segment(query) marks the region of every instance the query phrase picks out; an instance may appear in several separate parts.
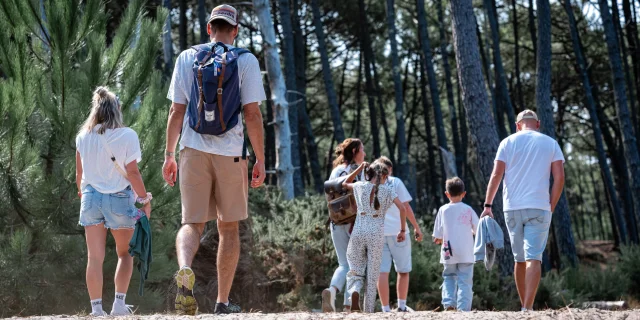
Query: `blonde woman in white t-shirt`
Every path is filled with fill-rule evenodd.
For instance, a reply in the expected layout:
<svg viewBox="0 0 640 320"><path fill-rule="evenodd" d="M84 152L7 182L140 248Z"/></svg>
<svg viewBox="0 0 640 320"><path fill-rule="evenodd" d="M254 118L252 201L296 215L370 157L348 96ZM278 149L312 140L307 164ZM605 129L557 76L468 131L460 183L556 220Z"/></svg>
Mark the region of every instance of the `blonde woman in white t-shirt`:
<svg viewBox="0 0 640 320"><path fill-rule="evenodd" d="M125 299L133 269L133 258L128 254L129 242L133 235L136 219L143 214L150 216L151 208L150 204L151 194L147 192L137 165L141 157L140 144L136 133L132 129L125 127L119 101L116 95L104 87L98 87L94 92L90 114L82 126L76 138L76 181L81 202L79 222L85 229L88 257L86 273L87 287L91 302L93 316L107 316L102 306L103 264L105 252L107 229L110 229L115 240L118 263L115 275L115 299L110 315L128 315L132 312L125 303ZM142 212L135 207L136 202L144 204Z"/></svg>

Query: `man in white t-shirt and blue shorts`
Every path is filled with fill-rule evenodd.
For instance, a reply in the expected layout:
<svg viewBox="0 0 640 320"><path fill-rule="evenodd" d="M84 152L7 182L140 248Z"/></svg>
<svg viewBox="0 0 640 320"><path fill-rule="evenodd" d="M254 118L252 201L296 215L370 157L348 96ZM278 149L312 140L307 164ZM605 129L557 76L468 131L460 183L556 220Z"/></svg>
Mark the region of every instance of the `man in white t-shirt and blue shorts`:
<svg viewBox="0 0 640 320"><path fill-rule="evenodd" d="M207 32L210 36L211 46L199 46L185 50L178 56L167 97L172 101L167 128L165 160L162 175L169 185L175 186L178 168L175 158L176 145L180 134L180 185L182 209L182 225L176 239L177 260L180 268L175 277L178 291L175 303L177 313L193 315L197 312L197 304L193 294L195 276L191 268L205 225L209 221L216 221L220 239L217 258L217 299L214 313L221 314L241 312L240 306L228 300L240 253L239 221L248 218L248 171L242 119L243 114L247 125L247 131L256 158L250 187L257 188L263 183L265 176L263 127L260 103L266 99L258 60L252 53L237 51L233 44L238 34L238 14L236 9L228 5L220 5L213 9L207 25ZM205 111L205 116L190 112L193 105L202 87L210 92L213 76L224 80L225 70L238 82L239 88L232 86L224 89L222 84L233 80L218 81L218 108L223 108L219 102L237 100L241 108L236 120L231 114L228 127L220 125L227 131L211 134L196 132L201 128L216 126L215 121L223 122L224 116L215 117L215 111ZM225 62L214 72L198 75L202 84L194 86L196 55L204 51L204 47L209 48L199 64L198 71L218 62L210 57L217 56L227 61L230 54L237 64L227 68ZM198 119L197 126L191 128L190 118L193 113ZM215 99L209 98L205 105L211 105Z"/></svg>
<svg viewBox="0 0 640 320"><path fill-rule="evenodd" d="M411 310L406 306L409 284L409 274L412 270L411 247L411 242L407 234L406 241L401 242L397 242L397 232L400 228L400 211L394 203L388 210L385 216L384 233L385 238L384 243L382 261L380 269L380 276L378 282L378 290L380 297L383 312L387 312L391 311L390 307L389 288L389 275L393 261L398 276L397 281L398 311L402 312ZM409 203L413 199L401 179L392 176L393 170L393 164L388 158L383 156L378 159L389 168L389 175L386 184L393 187L400 201L404 204L407 217L411 223L415 231L415 240L422 241L423 236L412 209Z"/></svg>
<svg viewBox="0 0 640 320"><path fill-rule="evenodd" d="M550 137L538 132L540 124L536 113L530 110L523 110L517 117L517 132L504 139L500 144L496 155L493 172L488 185L483 216L488 215L492 217L491 205L501 182L504 176L503 209L508 230L515 262L514 275L523 311L532 310L533 304L540 279L542 255L546 245L553 211L562 193L564 182L564 157L558 143ZM551 174L553 178L553 187L549 188Z"/></svg>

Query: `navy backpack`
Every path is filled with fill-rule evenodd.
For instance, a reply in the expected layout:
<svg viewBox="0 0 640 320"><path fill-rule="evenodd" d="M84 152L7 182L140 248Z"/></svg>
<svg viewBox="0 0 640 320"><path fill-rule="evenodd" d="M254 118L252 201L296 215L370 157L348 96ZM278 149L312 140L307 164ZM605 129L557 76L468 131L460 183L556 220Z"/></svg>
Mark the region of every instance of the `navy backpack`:
<svg viewBox="0 0 640 320"><path fill-rule="evenodd" d="M188 106L189 126L195 131L201 134L214 135L220 135L225 133L236 125L242 108L240 97L239 74L237 60L239 56L250 51L245 49L235 48L230 49L224 44L220 42L214 44L208 43L191 47L196 50L196 56L193 67L194 81ZM218 47L224 48L222 54L216 53Z"/></svg>

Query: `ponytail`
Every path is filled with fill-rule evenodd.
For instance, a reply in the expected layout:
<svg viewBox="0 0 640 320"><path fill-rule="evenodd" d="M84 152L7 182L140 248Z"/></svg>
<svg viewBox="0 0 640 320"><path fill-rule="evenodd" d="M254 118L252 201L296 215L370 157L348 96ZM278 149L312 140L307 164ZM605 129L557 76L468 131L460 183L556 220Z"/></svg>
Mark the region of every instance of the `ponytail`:
<svg viewBox="0 0 640 320"><path fill-rule="evenodd" d="M353 138L347 138L340 144L335 148L335 152L336 158L333 163L334 168L342 164L348 164L346 165L352 164L355 155L359 152L362 147L362 143L359 139Z"/></svg>

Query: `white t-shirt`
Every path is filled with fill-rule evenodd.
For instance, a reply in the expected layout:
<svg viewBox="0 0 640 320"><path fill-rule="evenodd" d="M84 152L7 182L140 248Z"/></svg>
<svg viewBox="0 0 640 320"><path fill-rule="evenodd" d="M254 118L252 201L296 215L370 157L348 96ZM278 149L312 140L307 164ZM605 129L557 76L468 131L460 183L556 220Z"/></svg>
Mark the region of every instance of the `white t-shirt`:
<svg viewBox="0 0 640 320"><path fill-rule="evenodd" d="M352 171L351 166L347 166L344 164L340 164L342 165L339 165L333 169L330 175L329 180L332 180L338 178L342 176L348 176L351 172ZM358 181L365 181L364 176L364 169L358 176Z"/></svg>
<svg viewBox="0 0 640 320"><path fill-rule="evenodd" d="M98 125L90 132L82 132L76 138L76 146L77 150L80 154L83 171L81 186L82 190L86 185L90 185L100 193L107 194L119 192L131 184L115 167L111 159L111 155L104 146L100 137L96 132L102 125ZM141 150L139 140L135 131L129 128L120 128L116 129L107 129L104 134L105 139L114 155L121 168L126 171L125 166L133 161L141 162Z"/></svg>
<svg viewBox="0 0 640 320"><path fill-rule="evenodd" d="M225 133L219 136L196 133L189 125L189 117L187 112L184 118L180 147L180 151L186 147L212 154L227 156L241 156L244 141L242 118L240 113L237 125ZM240 55L237 61L241 101L242 106L256 102L260 103L266 99L260 68L257 58L251 52ZM192 69L196 53L195 49L191 48L182 52L177 59L167 97L173 102L188 105L191 93L194 77ZM218 46L217 51L222 52L222 48ZM227 45L229 49L234 47Z"/></svg>
<svg viewBox="0 0 640 320"><path fill-rule="evenodd" d="M450 259L445 259L445 252L441 250L441 254L440 263L445 264L468 263L474 263L474 240L473 235L479 222L479 218L472 208L465 203L460 202L456 203L450 203L443 206L439 209L434 226L433 237L438 238L443 240L442 248L450 245L451 251Z"/></svg>
<svg viewBox="0 0 640 320"><path fill-rule="evenodd" d="M401 228L400 211L398 207L393 203L390 208L386 211L384 232L385 236L393 236L397 235ZM389 176L385 184L393 189L397 195L398 199L403 203L408 202L412 200L411 196L401 179L395 177ZM409 233L409 228L406 228L406 233Z"/></svg>
<svg viewBox="0 0 640 320"><path fill-rule="evenodd" d="M565 161L560 147L556 141L548 136L533 130L524 130L508 136L500 143L495 160L505 162L503 198L503 211L526 209L537 209L550 211L550 186L551 164L556 161Z"/></svg>

